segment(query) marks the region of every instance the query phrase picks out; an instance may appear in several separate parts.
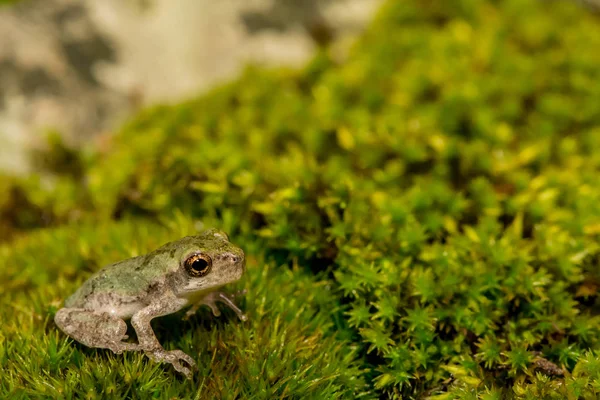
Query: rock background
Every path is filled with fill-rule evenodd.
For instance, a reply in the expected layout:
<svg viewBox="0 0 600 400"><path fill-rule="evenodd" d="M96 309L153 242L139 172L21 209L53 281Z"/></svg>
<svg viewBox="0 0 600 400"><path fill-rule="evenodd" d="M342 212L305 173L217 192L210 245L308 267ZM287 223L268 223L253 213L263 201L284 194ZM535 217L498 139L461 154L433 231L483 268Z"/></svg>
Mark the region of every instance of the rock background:
<svg viewBox="0 0 600 400"><path fill-rule="evenodd" d="M149 104L176 101L195 95L235 76L248 63L270 66L284 65L299 66L311 56L319 45L329 42L341 54L370 19L382 0L181 0L175 3L164 0L105 0L101 2L68 0L30 0L0 7L0 171L11 174L26 173L32 169L28 154L31 149L43 145L45 133L54 129L72 146L83 146L101 134L111 131L139 108Z"/></svg>

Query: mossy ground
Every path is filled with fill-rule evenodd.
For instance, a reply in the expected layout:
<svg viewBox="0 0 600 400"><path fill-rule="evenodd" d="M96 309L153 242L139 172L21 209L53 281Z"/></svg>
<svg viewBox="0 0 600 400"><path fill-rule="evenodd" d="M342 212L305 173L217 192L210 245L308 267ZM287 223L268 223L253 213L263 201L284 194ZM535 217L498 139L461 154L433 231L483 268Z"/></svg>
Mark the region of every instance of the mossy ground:
<svg viewBox="0 0 600 400"><path fill-rule="evenodd" d="M3 397L22 398L45 396L49 398L113 397L118 398L276 398L288 396L329 398L365 389L360 367L356 359L357 347L335 333L335 315L341 318L341 309L328 281L297 268L281 269L266 261L253 243L239 239L248 251L248 274L239 289L245 288L249 291L241 303L250 317L247 323L240 322L233 313L226 312L219 318L213 317L207 309L188 321L181 321L182 313L163 318L154 324L159 338L168 349L181 349L194 356L200 366L192 381L187 381L167 366L153 363L140 354L115 355L103 350L92 350L66 339L52 322L52 316L60 304L60 298L83 281L87 274L113 259L120 259L147 252L162 243L196 231L187 219L180 216L163 226L135 220L97 226L85 225L32 234L27 240L12 242L12 252L1 256L10 278L7 293L3 293L3 318L1 363L3 373L1 387Z"/></svg>
<svg viewBox="0 0 600 400"><path fill-rule="evenodd" d="M600 51L600 21L568 1L440 1L388 2L345 62L334 62L325 50L301 71L250 69L238 80L203 97L179 105L146 110L96 152L73 153L56 142L45 163L52 176L3 181L2 236L12 238L0 248L0 318L1 397L95 397L348 398L367 397L463 399L543 398L594 399L600 395L600 267ZM167 241L195 231L200 225L221 227L249 256L247 277L236 287L249 290L242 304L251 319L242 324L230 313L217 320L204 309L193 321L180 323L177 314L155 321L160 340L168 348L180 348L196 357L201 368L193 382L183 380L167 366L154 364L139 354L116 355L86 348L64 337L51 321L55 311L86 277L106 263L146 252Z"/></svg>

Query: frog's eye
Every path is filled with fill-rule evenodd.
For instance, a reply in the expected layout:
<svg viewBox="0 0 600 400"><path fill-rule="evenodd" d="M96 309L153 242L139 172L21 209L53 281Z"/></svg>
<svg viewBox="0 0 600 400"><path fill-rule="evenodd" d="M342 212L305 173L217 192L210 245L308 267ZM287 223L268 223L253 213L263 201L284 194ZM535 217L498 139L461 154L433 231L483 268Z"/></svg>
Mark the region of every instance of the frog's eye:
<svg viewBox="0 0 600 400"><path fill-rule="evenodd" d="M204 276L210 272L212 265L212 261L211 257L205 254L194 254L185 260L184 265L186 270L191 276L196 277L200 277Z"/></svg>

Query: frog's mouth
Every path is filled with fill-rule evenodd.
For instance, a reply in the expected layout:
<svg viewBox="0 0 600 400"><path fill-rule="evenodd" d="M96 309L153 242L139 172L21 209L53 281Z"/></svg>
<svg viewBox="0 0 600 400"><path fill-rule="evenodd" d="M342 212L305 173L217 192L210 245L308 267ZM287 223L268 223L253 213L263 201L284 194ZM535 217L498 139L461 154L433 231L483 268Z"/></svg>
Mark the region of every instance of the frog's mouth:
<svg viewBox="0 0 600 400"><path fill-rule="evenodd" d="M241 261L238 262L239 268L241 271L240 275L238 278L238 279L242 277L241 276L245 274L246 270L246 261L244 253L241 253Z"/></svg>

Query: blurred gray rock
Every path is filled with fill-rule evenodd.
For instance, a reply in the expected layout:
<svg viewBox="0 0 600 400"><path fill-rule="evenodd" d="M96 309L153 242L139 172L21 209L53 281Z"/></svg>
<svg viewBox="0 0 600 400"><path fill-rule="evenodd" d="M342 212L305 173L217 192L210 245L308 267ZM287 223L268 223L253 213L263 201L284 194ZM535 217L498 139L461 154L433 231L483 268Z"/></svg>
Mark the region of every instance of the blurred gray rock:
<svg viewBox="0 0 600 400"><path fill-rule="evenodd" d="M319 44L331 43L342 50L363 28L382 0L204 0L105 0L101 2L68 0L26 0L11 6L0 7L0 171L11 173L25 173L32 167L27 155L29 150L43 143L44 131L57 130L70 145L81 146L90 143L100 134L114 130L125 118L144 105L160 102L173 102L202 92L217 84L234 77L246 63L300 66L312 55Z"/></svg>

